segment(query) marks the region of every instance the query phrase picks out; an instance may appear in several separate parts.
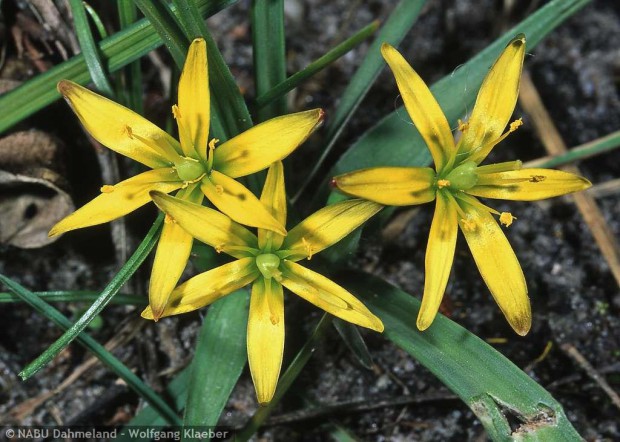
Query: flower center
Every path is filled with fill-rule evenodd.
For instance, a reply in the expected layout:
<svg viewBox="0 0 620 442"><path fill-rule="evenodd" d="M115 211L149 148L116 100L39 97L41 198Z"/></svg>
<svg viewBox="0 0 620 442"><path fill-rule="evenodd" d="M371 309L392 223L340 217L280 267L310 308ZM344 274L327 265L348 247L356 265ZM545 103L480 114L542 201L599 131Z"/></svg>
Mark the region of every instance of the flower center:
<svg viewBox="0 0 620 442"><path fill-rule="evenodd" d="M466 161L458 166L448 173L444 180L438 180L438 185L440 181L447 181L452 188L459 190L468 190L477 184L478 180L478 175L476 172L477 164L472 161Z"/></svg>
<svg viewBox="0 0 620 442"><path fill-rule="evenodd" d="M180 157L179 160L175 161L175 169L179 178L185 182L195 182L205 173L205 169L201 162L195 159L187 157Z"/></svg>
<svg viewBox="0 0 620 442"><path fill-rule="evenodd" d="M261 254L256 257L256 264L259 270L264 277L268 279L272 278L276 278L276 280L280 277L281 273L279 270L280 258L274 254L268 253L266 254Z"/></svg>

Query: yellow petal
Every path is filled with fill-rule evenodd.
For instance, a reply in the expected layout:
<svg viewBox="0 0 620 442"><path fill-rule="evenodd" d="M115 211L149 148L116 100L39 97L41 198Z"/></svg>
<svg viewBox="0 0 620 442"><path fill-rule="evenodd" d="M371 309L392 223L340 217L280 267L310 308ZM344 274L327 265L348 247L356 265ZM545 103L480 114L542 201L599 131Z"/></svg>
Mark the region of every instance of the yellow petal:
<svg viewBox="0 0 620 442"><path fill-rule="evenodd" d="M281 284L294 293L329 313L349 322L377 331L382 332L384 328L380 319L374 315L356 298L346 290L326 277L288 260L283 260L281 266L283 271Z"/></svg>
<svg viewBox="0 0 620 442"><path fill-rule="evenodd" d="M262 192L260 202L266 207L269 212L282 226L286 226L287 212L287 204L285 187L283 166L282 162L278 161L270 166ZM259 249L264 250L267 245L270 244L269 250L275 250L279 249L285 237L272 231L258 228Z"/></svg>
<svg viewBox="0 0 620 442"><path fill-rule="evenodd" d="M470 154L469 160L479 163L487 156L493 146L493 141L499 138L512 116L518 96L520 79L525 51L525 38L524 34L518 34L507 46L491 68L483 82L466 129L461 138L458 148L459 153L465 152Z"/></svg>
<svg viewBox="0 0 620 442"><path fill-rule="evenodd" d="M248 361L259 404L265 404L271 401L275 392L281 368L284 346L285 329L284 324L284 313L283 290L281 285L273 279L266 279L260 278L253 283L249 313L247 333L247 339Z"/></svg>
<svg viewBox="0 0 620 442"><path fill-rule="evenodd" d="M210 118L210 98L208 76L206 44L204 39L196 38L190 46L179 82L178 91L178 106L181 118L177 121L184 126L184 130L179 130L181 145L186 156L194 157L194 151L200 155L202 159L206 160Z"/></svg>
<svg viewBox="0 0 620 442"><path fill-rule="evenodd" d="M110 149L152 168L159 168L171 165L178 156L177 149L180 149L177 141L161 129L136 113L73 82L64 80L58 83L58 89L68 102L86 130L99 142Z"/></svg>
<svg viewBox="0 0 620 442"><path fill-rule="evenodd" d="M181 187L182 185L173 169L169 168L162 168L145 172L112 186L106 185L101 188L104 192L82 207L56 224L49 232L50 237L76 229L101 224L123 216L151 201L149 193L152 190L168 193Z"/></svg>
<svg viewBox="0 0 620 442"><path fill-rule="evenodd" d="M355 199L340 202L324 207L308 217L291 230L285 239L281 249L288 250L294 250L295 254L288 258L296 261L306 257L311 258L315 254L334 244L339 241L381 210L383 206L370 201Z"/></svg>
<svg viewBox="0 0 620 442"><path fill-rule="evenodd" d="M459 216L459 224L468 244L478 268L486 284L511 326L519 335L526 335L531 326L531 312L525 279L520 264L505 235L491 214L475 205L466 204L463 200L458 200L460 206L464 213L464 217Z"/></svg>
<svg viewBox="0 0 620 442"><path fill-rule="evenodd" d="M259 273L254 263L254 258L249 257L234 261L198 275L190 279L175 289L172 293L161 317L165 317L193 311L208 305L228 294L250 283L256 279ZM141 316L146 319L155 319L150 306L142 312Z"/></svg>
<svg viewBox="0 0 620 442"><path fill-rule="evenodd" d="M436 207L429 235L425 261L425 271L424 292L421 306L417 321L417 328L424 331L431 325L437 313L446 288L453 261L458 230L457 209L457 204L449 192L438 192Z"/></svg>
<svg viewBox="0 0 620 442"><path fill-rule="evenodd" d="M234 178L251 174L264 169L274 162L281 160L287 156L296 148L305 141L308 136L316 129L323 118L323 112L320 108L313 110L291 114L274 118L258 125L225 142L214 151L214 169Z"/></svg>
<svg viewBox="0 0 620 442"><path fill-rule="evenodd" d="M435 192L432 187L436 172L430 168L404 167L379 167L360 170L338 176L332 180L332 184L345 193L357 197L380 203L385 205L400 206L420 204L432 201L435 197Z"/></svg>
<svg viewBox="0 0 620 442"><path fill-rule="evenodd" d="M395 48L384 42L381 48L383 56L393 73L408 113L427 145L433 158L437 171L441 171L448 162L455 152L454 140L447 120L442 110L425 83Z"/></svg>
<svg viewBox="0 0 620 442"><path fill-rule="evenodd" d="M162 314L170 296L186 266L191 251L193 240L192 236L178 224L168 220L164 223L161 235L159 239L153 264L149 287L149 303L155 319L159 319ZM177 197L201 205L204 196L195 185L178 192Z"/></svg>
<svg viewBox="0 0 620 442"><path fill-rule="evenodd" d="M217 249L238 258L248 256L247 249L257 247L258 240L254 234L232 220L227 216L215 210L154 191L151 196L158 207L171 217L170 222L176 222L184 229L195 238Z"/></svg>
<svg viewBox="0 0 620 442"><path fill-rule="evenodd" d="M479 175L478 184L466 192L481 197L511 200L530 201L545 199L587 189L592 185L587 179L571 173L549 169L536 169L532 168Z"/></svg>
<svg viewBox="0 0 620 442"><path fill-rule="evenodd" d="M235 180L213 169L211 173L207 178L203 179L201 187L206 196L217 208L237 222L249 226L262 228L274 231L283 235L287 233L284 226L272 216L264 205L244 186Z"/></svg>

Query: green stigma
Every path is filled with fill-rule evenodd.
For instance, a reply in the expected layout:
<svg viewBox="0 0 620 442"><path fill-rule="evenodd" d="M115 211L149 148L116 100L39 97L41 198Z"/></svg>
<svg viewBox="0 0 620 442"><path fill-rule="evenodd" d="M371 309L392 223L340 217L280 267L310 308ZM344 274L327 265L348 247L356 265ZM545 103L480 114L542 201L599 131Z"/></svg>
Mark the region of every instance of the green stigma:
<svg viewBox="0 0 620 442"><path fill-rule="evenodd" d="M256 264L259 270L264 277L268 279L274 277L278 278L281 273L279 270L280 258L276 254L267 253L256 256Z"/></svg>
<svg viewBox="0 0 620 442"><path fill-rule="evenodd" d="M180 160L175 162L175 167L177 174L182 181L187 182L193 182L200 178L205 172L204 167L201 162L195 159L187 157L181 157Z"/></svg>
<svg viewBox="0 0 620 442"><path fill-rule="evenodd" d="M477 164L472 161L466 161L452 170L445 178L449 182L451 187L460 190L466 190L471 188L477 184L478 180L478 176L476 172Z"/></svg>

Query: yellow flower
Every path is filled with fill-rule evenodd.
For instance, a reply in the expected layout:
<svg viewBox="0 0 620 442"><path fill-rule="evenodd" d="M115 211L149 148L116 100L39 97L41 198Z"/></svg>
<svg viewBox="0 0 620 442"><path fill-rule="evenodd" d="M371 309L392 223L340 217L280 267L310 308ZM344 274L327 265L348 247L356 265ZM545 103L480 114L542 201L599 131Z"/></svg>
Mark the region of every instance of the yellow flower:
<svg viewBox="0 0 620 442"><path fill-rule="evenodd" d="M54 226L50 232L50 237L75 229L104 223L125 215L150 201L149 191L171 192L176 190L179 198L200 204L205 196L219 209L240 223L284 233L284 226L271 215L251 192L234 178L245 176L267 168L271 163L283 159L305 140L322 120L323 112L319 109L278 117L258 125L216 147L217 139L209 140L210 106L206 45L204 39L196 39L190 46L178 87L178 104L171 108L178 125L180 142L141 116L122 106L69 81L60 81L58 88L89 133L103 145L153 169L113 185L104 185L99 196ZM164 224L156 253L149 289L150 304L157 318L161 313L187 262L193 241L191 236L174 224Z"/></svg>
<svg viewBox="0 0 620 442"><path fill-rule="evenodd" d="M407 111L431 152L435 168L391 167L380 167L351 172L334 178L333 184L345 193L387 205L399 206L425 203L437 199L426 252L424 294L417 322L418 329L424 330L430 326L437 312L446 287L454 255L458 228L460 226L484 281L510 324L518 334L525 335L531 327L531 312L524 275L516 257L505 236L492 214L498 215L501 223L509 227L516 218L508 213L500 213L482 204L476 197L529 201L557 196L585 189L591 185L587 179L566 172L544 169L522 169L519 161L480 166L493 147L522 124L521 118L510 124L508 131L504 132L516 104L525 49L525 36L521 34L513 39L496 61L485 78L468 122L459 122L460 140L455 144L447 119L427 86L396 49L387 44L382 45L382 54L393 72Z"/></svg>
<svg viewBox="0 0 620 442"><path fill-rule="evenodd" d="M257 236L218 211L157 192L151 192L153 200L167 215L168 222L176 223L197 239L238 259L232 262L193 277L173 291L162 316L167 316L193 311L209 304L239 288L252 283L252 289L247 332L248 359L259 403L269 402L274 394L281 366L284 342L284 320L283 287L330 313L349 322L378 331L383 331L383 323L350 293L329 279L298 264L304 258L310 259L315 254L337 242L383 208L377 203L357 199L345 201L328 206L308 217L285 235L259 228ZM286 200L282 162L277 162L270 167L260 201L283 226L286 222ZM144 318L153 319L152 307L147 307L142 314Z"/></svg>

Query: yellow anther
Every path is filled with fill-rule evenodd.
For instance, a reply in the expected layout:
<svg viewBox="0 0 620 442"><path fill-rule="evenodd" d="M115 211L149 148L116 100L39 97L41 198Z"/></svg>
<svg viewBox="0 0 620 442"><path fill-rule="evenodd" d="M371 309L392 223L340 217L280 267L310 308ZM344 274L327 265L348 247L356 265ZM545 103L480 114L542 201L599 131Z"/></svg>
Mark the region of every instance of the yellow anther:
<svg viewBox="0 0 620 442"><path fill-rule="evenodd" d="M445 179L441 179L437 181L437 185L439 189L446 187L447 187L451 185L450 181Z"/></svg>
<svg viewBox="0 0 620 442"><path fill-rule="evenodd" d="M307 257L308 260L312 260L311 259L313 255L313 248L311 244L304 238L306 237L302 237L302 243L308 256Z"/></svg>
<svg viewBox="0 0 620 442"><path fill-rule="evenodd" d="M500 223L508 227L513 223L513 221L517 219L517 218L512 215L511 213L507 212L502 212L500 215L499 219Z"/></svg>
<svg viewBox="0 0 620 442"><path fill-rule="evenodd" d="M540 175L533 175L529 177L529 182L536 183L544 181L546 178L546 176Z"/></svg>
<svg viewBox="0 0 620 442"><path fill-rule="evenodd" d="M168 224L172 224L177 222L176 221L172 216L167 213L165 214L164 223Z"/></svg>
<svg viewBox="0 0 620 442"><path fill-rule="evenodd" d="M219 255L222 252L225 246L225 244L223 244L215 246L215 250Z"/></svg>
<svg viewBox="0 0 620 442"><path fill-rule="evenodd" d="M125 125L123 129L124 129L124 134L125 134L131 139L133 139L133 132L131 126L127 125Z"/></svg>
<svg viewBox="0 0 620 442"><path fill-rule="evenodd" d="M224 189L223 186L218 184L218 185L215 186L215 189L218 194L221 195L224 193Z"/></svg>
<svg viewBox="0 0 620 442"><path fill-rule="evenodd" d="M172 106L172 109L173 117L178 120L179 119L181 118L181 115L179 107L176 104Z"/></svg>
<svg viewBox="0 0 620 442"><path fill-rule="evenodd" d="M112 193L114 190L115 189L114 186L110 185L103 185L100 189L101 192L104 193Z"/></svg>
<svg viewBox="0 0 620 442"><path fill-rule="evenodd" d="M473 221L469 219L464 218L460 220L462 224L462 229L467 232L474 232L476 229L476 223Z"/></svg>
<svg viewBox="0 0 620 442"><path fill-rule="evenodd" d="M513 132L523 125L523 121L522 118L520 118L510 123L509 132Z"/></svg>
<svg viewBox="0 0 620 442"><path fill-rule="evenodd" d="M211 151L215 149L216 148L216 144L219 143L220 140L216 138L214 138L209 141L208 146Z"/></svg>
<svg viewBox="0 0 620 442"><path fill-rule="evenodd" d="M464 132L468 129L469 125L469 123L467 122L465 122L460 119L458 119L458 129L460 132Z"/></svg>

